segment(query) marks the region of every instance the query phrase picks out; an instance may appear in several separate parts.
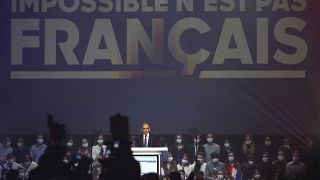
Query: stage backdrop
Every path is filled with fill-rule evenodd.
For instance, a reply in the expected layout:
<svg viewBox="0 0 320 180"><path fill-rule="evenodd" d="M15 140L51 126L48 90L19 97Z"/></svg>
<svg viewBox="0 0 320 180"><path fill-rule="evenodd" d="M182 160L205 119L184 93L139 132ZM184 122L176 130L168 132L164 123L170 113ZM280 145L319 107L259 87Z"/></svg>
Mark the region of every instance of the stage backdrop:
<svg viewBox="0 0 320 180"><path fill-rule="evenodd" d="M46 118L48 114L54 115L55 120L66 123L71 134L85 134L99 130L109 133L108 117L120 111L131 119L131 133L138 133L141 122L150 121L154 133L186 133L188 127L197 127L203 132L214 132L220 134L240 134L244 133L275 134L300 134L319 133L320 121L320 61L320 41L319 0L313 0L0 0L0 7L0 134L28 134L46 131Z"/></svg>

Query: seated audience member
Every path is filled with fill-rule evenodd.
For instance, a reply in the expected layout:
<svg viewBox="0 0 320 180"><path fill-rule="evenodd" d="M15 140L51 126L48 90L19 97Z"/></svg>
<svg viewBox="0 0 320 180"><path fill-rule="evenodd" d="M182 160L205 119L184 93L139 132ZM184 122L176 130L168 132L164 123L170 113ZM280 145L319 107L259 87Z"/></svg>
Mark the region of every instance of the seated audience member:
<svg viewBox="0 0 320 180"><path fill-rule="evenodd" d="M15 163L15 158L13 154L9 154L8 156L7 154L7 159L3 165L3 171L5 175L6 175L9 170L15 170L17 171L23 169L23 166L19 164L16 161Z"/></svg>
<svg viewBox="0 0 320 180"><path fill-rule="evenodd" d="M305 164L300 161L300 156L298 151L294 151L293 154L292 161L287 164L285 168L285 178L288 180L303 180L304 178L306 169Z"/></svg>
<svg viewBox="0 0 320 180"><path fill-rule="evenodd" d="M263 175L263 173L262 175L259 169L255 169L254 172L254 174L252 180L266 180L266 179Z"/></svg>
<svg viewBox="0 0 320 180"><path fill-rule="evenodd" d="M198 152L204 152L203 145L202 143L201 145L201 135L196 135L193 139L193 143L189 144L187 148L190 161L192 162L196 161L196 156Z"/></svg>
<svg viewBox="0 0 320 180"><path fill-rule="evenodd" d="M285 159L288 163L291 160L292 156L292 146L290 140L291 139L287 136L286 135L283 139L283 141L279 148L280 149L282 149L284 153Z"/></svg>
<svg viewBox="0 0 320 180"><path fill-rule="evenodd" d="M17 140L16 146L13 149L13 153L16 158L16 162L18 163L22 163L24 160L26 154L29 154L29 147L27 147L24 143L24 141L22 137L19 137Z"/></svg>
<svg viewBox="0 0 320 180"><path fill-rule="evenodd" d="M240 157L240 161L242 162L247 160L249 156L250 157L254 157L256 149L256 147L251 135L249 134L248 133L245 137L245 138L242 144L242 155Z"/></svg>
<svg viewBox="0 0 320 180"><path fill-rule="evenodd" d="M174 162L171 152L168 152L168 161L163 161L162 164L161 169L162 173L161 176L164 177L169 178L170 173L178 170L177 168L177 164L175 160Z"/></svg>
<svg viewBox="0 0 320 180"><path fill-rule="evenodd" d="M90 158L91 160L91 150L89 146L88 139L86 138L82 138L81 142L81 146L79 148L77 152L76 159L80 159L80 157L84 156Z"/></svg>
<svg viewBox="0 0 320 180"><path fill-rule="evenodd" d="M205 178L206 180L210 180L218 177L218 172L221 171L223 172L223 176L224 176L226 171L226 167L225 164L219 161L219 154L212 153L211 156L211 160L208 162L207 162L204 173L205 173Z"/></svg>
<svg viewBox="0 0 320 180"><path fill-rule="evenodd" d="M208 133L206 136L207 143L203 145L203 148L206 154L206 161L210 161L211 160L211 156L209 156L213 153L216 154L220 154L220 149L221 149L219 145L215 143L214 142L214 134L212 133Z"/></svg>
<svg viewBox="0 0 320 180"><path fill-rule="evenodd" d="M206 164L207 164L205 161L205 153L203 152L198 152L197 157L196 155L197 159L196 162L193 163L196 163L196 169L198 173L200 171L204 173L206 168Z"/></svg>
<svg viewBox="0 0 320 180"><path fill-rule="evenodd" d="M247 161L245 163L241 164L240 169L240 170L243 174L243 179L251 179L253 178L256 167L256 165L253 157L248 157Z"/></svg>
<svg viewBox="0 0 320 180"><path fill-rule="evenodd" d="M33 161L37 163L39 163L39 160L40 158L44 153L47 148L47 146L48 145L44 144L44 139L42 134L38 134L37 136L37 140L36 145L35 143L32 147L31 145L30 152L30 156L31 156Z"/></svg>
<svg viewBox="0 0 320 180"><path fill-rule="evenodd" d="M13 152L13 150L11 146L11 139L8 137L7 137L1 142L0 143L0 164L3 164L7 159L7 155L12 154Z"/></svg>
<svg viewBox="0 0 320 180"><path fill-rule="evenodd" d="M216 176L215 175L213 179L216 180L227 180L229 179L225 176L225 172L221 170L219 170Z"/></svg>
<svg viewBox="0 0 320 180"><path fill-rule="evenodd" d="M282 180L286 179L284 177L285 168L287 164L287 161L285 159L285 155L283 150L279 148L277 156L277 160L275 160L272 162L273 166L274 174L274 179L277 180Z"/></svg>
<svg viewBox="0 0 320 180"><path fill-rule="evenodd" d="M77 147L76 147L74 139L71 137L70 136L67 140L66 147L66 152L69 153L72 158L74 158L77 152Z"/></svg>
<svg viewBox="0 0 320 180"><path fill-rule="evenodd" d="M106 159L108 154L107 150L107 146L105 145L104 144L104 138L102 134L99 134L97 137L97 143L96 145L92 147L92 151L93 169L92 167L93 173L93 180L99 179L98 178L98 177L101 172L101 164L100 162L105 159Z"/></svg>
<svg viewBox="0 0 320 180"><path fill-rule="evenodd" d="M178 162L176 163L181 163L181 161L183 157L183 155L187 153L187 148L186 148L183 136L181 134L177 134L175 137L175 141L170 151L172 152L173 157L174 161Z"/></svg>
<svg viewBox="0 0 320 180"><path fill-rule="evenodd" d="M277 148L274 144L270 136L266 136L264 137L264 141L263 145L262 145L257 148L259 150L257 151L259 155L265 152L269 153L268 154L268 158L271 160L275 159L277 154Z"/></svg>
<svg viewBox="0 0 320 180"><path fill-rule="evenodd" d="M29 177L29 173L33 170L38 167L38 164L36 162L32 161L32 159L30 155L26 154L24 160L21 164L23 167L23 177L24 179L28 179Z"/></svg>
<svg viewBox="0 0 320 180"><path fill-rule="evenodd" d="M192 164L189 162L188 155L186 154L184 154L182 158L181 163L179 163L177 164L177 168L179 171L182 170L184 171L186 179L188 177L190 176L188 175L192 174L190 173L194 171L195 165L196 164Z"/></svg>
<svg viewBox="0 0 320 180"><path fill-rule="evenodd" d="M263 154L262 152L261 163L257 166L258 168L260 173L263 177L264 179L269 180L274 180L274 170L272 162L270 158L269 159L269 155L268 152L264 152Z"/></svg>
<svg viewBox="0 0 320 180"><path fill-rule="evenodd" d="M235 147L233 145L229 139L225 139L224 141L223 148L221 148L220 153L220 154L219 158L221 162L225 162L227 161L229 152L233 152L235 154L239 154L238 151L239 150Z"/></svg>
<svg viewBox="0 0 320 180"><path fill-rule="evenodd" d="M231 178L235 179L239 176L241 175L240 167L240 163L236 161L235 154L231 151L230 153L229 151L228 158L225 164L226 170L226 175L227 177L233 179Z"/></svg>

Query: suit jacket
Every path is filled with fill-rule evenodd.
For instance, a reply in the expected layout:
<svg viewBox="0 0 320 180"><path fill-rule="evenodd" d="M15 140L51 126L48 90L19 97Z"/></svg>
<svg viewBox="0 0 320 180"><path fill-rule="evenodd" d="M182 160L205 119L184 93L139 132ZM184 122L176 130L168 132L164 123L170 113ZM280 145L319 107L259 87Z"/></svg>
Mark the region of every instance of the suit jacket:
<svg viewBox="0 0 320 180"><path fill-rule="evenodd" d="M149 133L148 147L158 147L158 145L157 145L155 136ZM144 138L143 134L140 134L137 138L136 143L136 147L143 147L143 138Z"/></svg>

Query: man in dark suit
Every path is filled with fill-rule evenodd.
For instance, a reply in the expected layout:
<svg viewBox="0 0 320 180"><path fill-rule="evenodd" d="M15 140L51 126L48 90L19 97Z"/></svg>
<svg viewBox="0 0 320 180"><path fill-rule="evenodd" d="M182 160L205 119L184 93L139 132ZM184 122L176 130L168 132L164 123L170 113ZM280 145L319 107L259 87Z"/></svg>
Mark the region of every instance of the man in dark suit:
<svg viewBox="0 0 320 180"><path fill-rule="evenodd" d="M143 133L139 135L136 144L137 142L136 147L157 147L156 140L154 135L150 134L151 128L150 129L150 124L146 122L144 122L141 127L141 132Z"/></svg>

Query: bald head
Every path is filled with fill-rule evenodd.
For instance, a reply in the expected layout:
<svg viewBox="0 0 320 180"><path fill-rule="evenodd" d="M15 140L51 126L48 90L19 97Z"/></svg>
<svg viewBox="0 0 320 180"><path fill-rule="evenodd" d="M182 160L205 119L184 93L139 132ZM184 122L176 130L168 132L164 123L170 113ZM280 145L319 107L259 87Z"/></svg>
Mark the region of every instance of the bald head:
<svg viewBox="0 0 320 180"><path fill-rule="evenodd" d="M150 126L148 122L144 122L143 124L142 122L141 128L141 132L144 134L148 134L149 133L151 129Z"/></svg>

